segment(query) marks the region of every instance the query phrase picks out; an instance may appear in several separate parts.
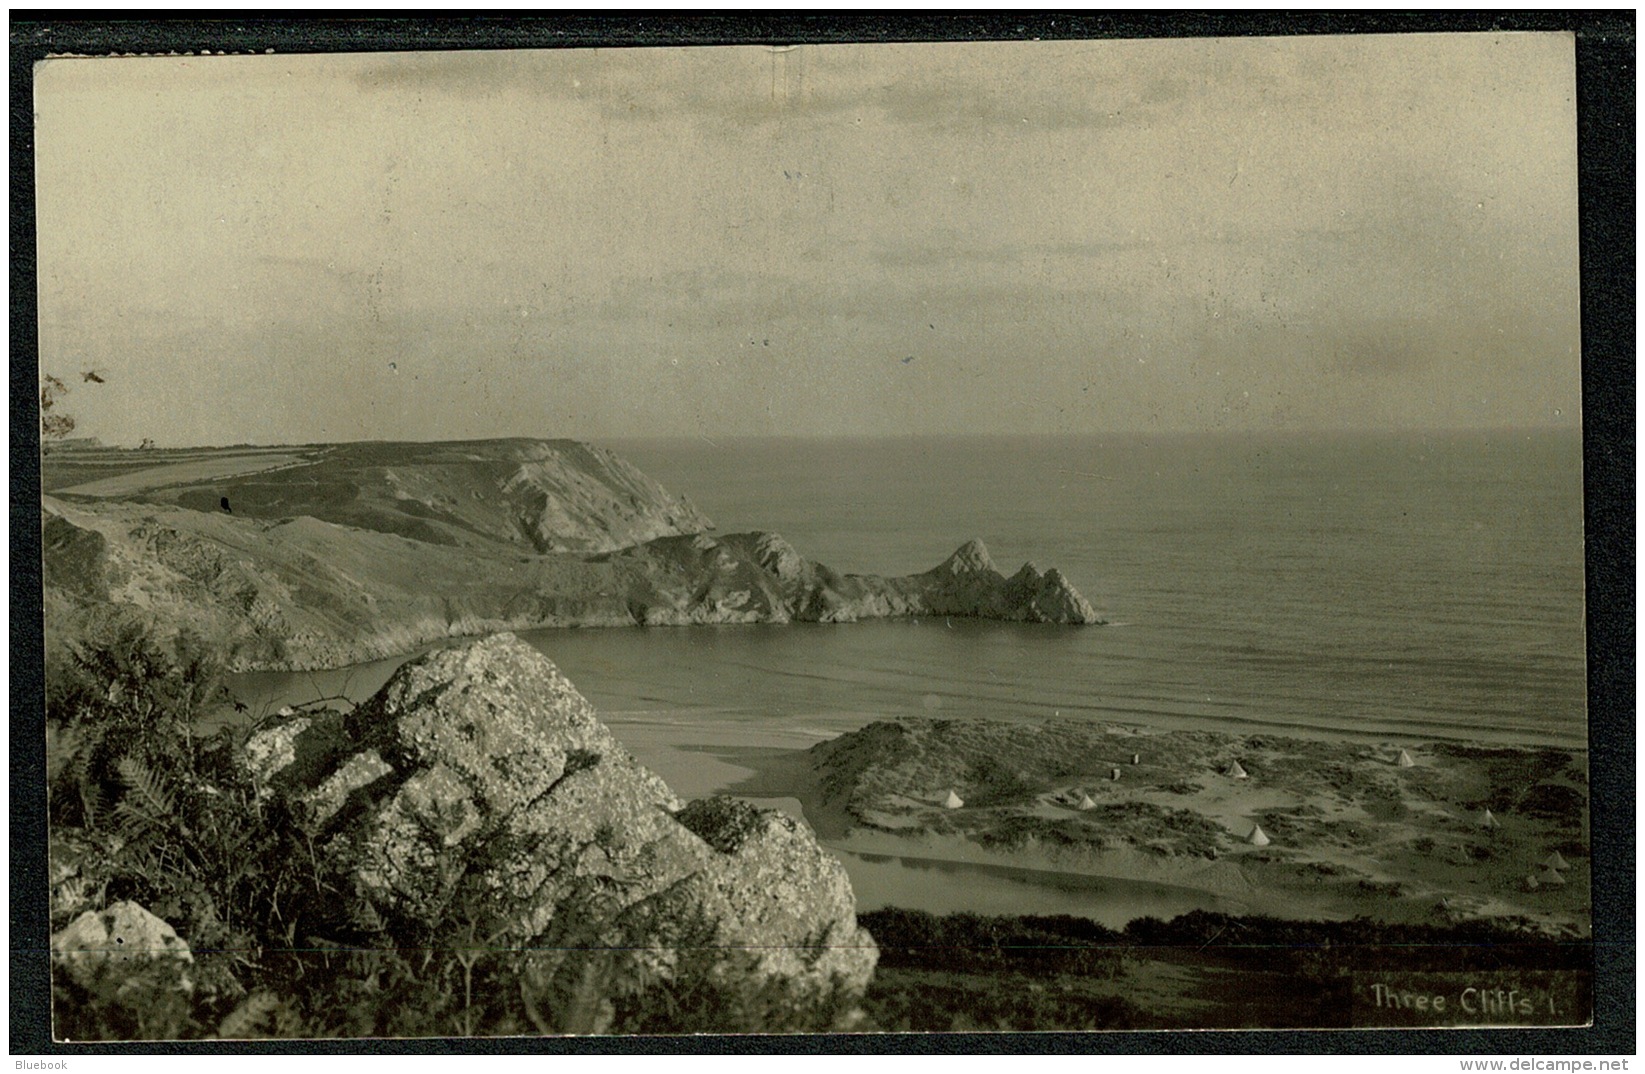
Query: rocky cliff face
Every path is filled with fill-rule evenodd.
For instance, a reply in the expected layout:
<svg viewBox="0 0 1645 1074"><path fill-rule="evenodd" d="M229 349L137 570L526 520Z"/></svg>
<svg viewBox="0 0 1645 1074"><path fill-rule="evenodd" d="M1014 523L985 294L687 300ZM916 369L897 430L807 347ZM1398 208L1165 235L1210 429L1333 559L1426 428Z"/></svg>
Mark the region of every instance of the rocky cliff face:
<svg viewBox="0 0 1645 1074"><path fill-rule="evenodd" d="M1041 574L1028 564L1009 579L993 567L976 541L930 572L896 578L843 574L804 558L775 533L661 538L611 553L522 555L445 547L303 518L273 522L121 504L91 508L47 499L45 591L48 644L80 637L103 618L137 614L168 634L186 628L213 643L237 671L334 667L396 655L444 638L554 626L675 626L716 623L842 622L900 616L953 616L1068 624L1101 623L1099 615L1056 570Z"/></svg>
<svg viewBox="0 0 1645 1074"><path fill-rule="evenodd" d="M744 1010L764 1028L827 1029L854 1006L870 978L877 954L871 938L855 924L853 894L843 868L794 820L726 798L684 805L613 738L586 701L544 656L505 633L407 663L378 694L346 717L332 713L300 716L259 732L246 744L246 762L266 798L277 802L311 838L330 887L345 893L335 926L389 946L467 935L519 952L522 994L538 1025L559 1032L643 1031L647 992L660 989L726 1010Z"/></svg>
<svg viewBox="0 0 1645 1074"><path fill-rule="evenodd" d="M1056 570L1042 575L1029 563L1008 579L996 569L982 541L972 539L932 571L901 577L843 574L804 558L776 533L757 532L712 538L705 535L659 541L601 558L638 567L644 581L631 605L637 621L650 625L676 625L699 622L849 622L865 619L910 616L947 616L1068 624L1093 624L1103 622L1095 610Z"/></svg>
<svg viewBox="0 0 1645 1074"><path fill-rule="evenodd" d="M1025 566L1009 578L996 569L982 543L973 540L932 571L899 578L844 574L805 558L777 534L761 532L709 537L706 519L608 452L566 442L506 441L483 445L346 445L289 469L147 490L139 501L81 496L43 498L44 574L48 645L70 640L109 616L140 615L168 634L188 628L222 652L235 670L313 669L393 656L444 638L541 627L821 621L935 615L1078 624L1102 620L1060 573Z"/></svg>

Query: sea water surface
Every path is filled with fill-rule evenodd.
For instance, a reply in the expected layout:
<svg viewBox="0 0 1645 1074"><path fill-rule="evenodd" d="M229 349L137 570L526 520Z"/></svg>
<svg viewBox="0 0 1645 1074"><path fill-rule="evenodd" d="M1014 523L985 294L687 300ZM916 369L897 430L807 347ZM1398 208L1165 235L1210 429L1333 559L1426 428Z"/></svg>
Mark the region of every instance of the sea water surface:
<svg viewBox="0 0 1645 1074"><path fill-rule="evenodd" d="M850 624L546 630L527 634L619 730L626 720L676 726L682 738L698 723L782 732L803 743L899 714L1029 719L1053 715L1153 726L1364 736L1399 742L1446 738L1586 748L1581 443L1575 430L1449 433L1197 435L823 440L613 441L605 443L673 491L687 495L725 532L776 530L805 555L842 571L900 575L932 568L967 539L980 536L1007 575L1027 560L1060 568L1111 624L1087 628L924 618ZM397 660L332 673L240 676L236 684L253 704L344 691L361 698L384 682Z"/></svg>
<svg viewBox="0 0 1645 1074"><path fill-rule="evenodd" d="M928 570L969 537L981 537L1007 575L1026 560L1060 568L1113 625L1095 629L925 619L842 625L634 632L626 637L553 632L533 638L609 708L708 707L791 719L809 714L937 712L955 716L1079 715L1162 726L1255 727L1585 746L1581 449L1575 431L1372 435L1233 435L614 443L610 445L671 489L686 493L725 531L775 529L806 555L844 571L895 574Z"/></svg>

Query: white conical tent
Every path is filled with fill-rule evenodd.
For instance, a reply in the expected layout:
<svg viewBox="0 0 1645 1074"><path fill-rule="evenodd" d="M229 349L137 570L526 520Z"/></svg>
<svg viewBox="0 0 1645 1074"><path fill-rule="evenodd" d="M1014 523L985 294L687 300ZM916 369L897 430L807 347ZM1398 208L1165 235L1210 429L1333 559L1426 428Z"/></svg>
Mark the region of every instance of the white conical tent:
<svg viewBox="0 0 1645 1074"><path fill-rule="evenodd" d="M948 809L957 809L962 807L964 803L954 790L950 789L943 803L944 807Z"/></svg>
<svg viewBox="0 0 1645 1074"><path fill-rule="evenodd" d="M1539 873L1536 877L1540 884L1547 886L1565 886L1567 882L1563 876L1557 872L1550 869L1546 869Z"/></svg>
<svg viewBox="0 0 1645 1074"><path fill-rule="evenodd" d="M1500 828L1500 824L1488 807L1484 812L1481 824L1484 828L1491 829L1495 829Z"/></svg>
<svg viewBox="0 0 1645 1074"><path fill-rule="evenodd" d="M1081 810L1089 810L1095 807L1096 803L1089 795L1082 794L1077 806Z"/></svg>
<svg viewBox="0 0 1645 1074"><path fill-rule="evenodd" d="M1247 841L1252 845L1257 846L1266 846L1270 844L1271 840L1258 824L1254 828Z"/></svg>
<svg viewBox="0 0 1645 1074"><path fill-rule="evenodd" d="M1570 868L1570 864L1555 850L1543 863L1546 868L1550 870L1556 871Z"/></svg>
<svg viewBox="0 0 1645 1074"><path fill-rule="evenodd" d="M1402 768L1415 767L1415 761L1406 750L1402 749L1399 753L1397 759L1397 765Z"/></svg>
<svg viewBox="0 0 1645 1074"><path fill-rule="evenodd" d="M1237 779L1243 779L1248 778L1248 773L1236 760L1229 765L1226 773L1229 777Z"/></svg>

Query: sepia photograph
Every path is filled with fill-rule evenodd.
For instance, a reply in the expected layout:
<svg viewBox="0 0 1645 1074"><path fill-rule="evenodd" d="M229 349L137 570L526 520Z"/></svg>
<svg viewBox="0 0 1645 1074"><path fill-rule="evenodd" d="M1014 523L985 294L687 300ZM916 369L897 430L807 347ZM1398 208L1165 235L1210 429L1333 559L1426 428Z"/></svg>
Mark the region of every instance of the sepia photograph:
<svg viewBox="0 0 1645 1074"><path fill-rule="evenodd" d="M1569 32L1445 33L58 56L33 68L45 813L52 1039L59 1042L425 1039L737 1034L1572 1027L1592 1025L1595 1002L1575 44Z"/></svg>

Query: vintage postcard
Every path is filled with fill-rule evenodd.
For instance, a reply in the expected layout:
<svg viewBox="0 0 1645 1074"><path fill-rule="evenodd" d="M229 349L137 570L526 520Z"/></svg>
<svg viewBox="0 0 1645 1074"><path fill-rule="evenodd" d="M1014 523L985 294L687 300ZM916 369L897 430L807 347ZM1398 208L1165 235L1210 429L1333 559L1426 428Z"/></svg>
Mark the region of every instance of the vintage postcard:
<svg viewBox="0 0 1645 1074"><path fill-rule="evenodd" d="M1574 46L1570 34L1396 35L51 58L34 71L53 1033L59 1041L723 1033L1582 1026L1593 1012Z"/></svg>

